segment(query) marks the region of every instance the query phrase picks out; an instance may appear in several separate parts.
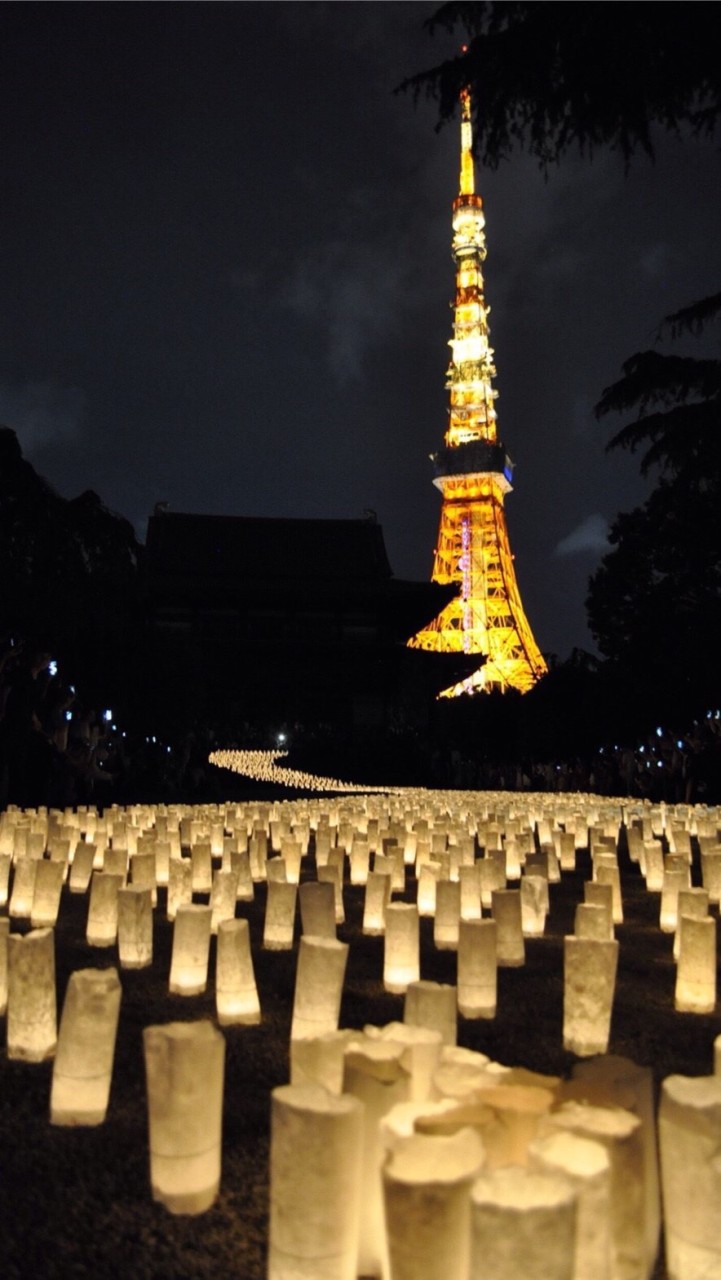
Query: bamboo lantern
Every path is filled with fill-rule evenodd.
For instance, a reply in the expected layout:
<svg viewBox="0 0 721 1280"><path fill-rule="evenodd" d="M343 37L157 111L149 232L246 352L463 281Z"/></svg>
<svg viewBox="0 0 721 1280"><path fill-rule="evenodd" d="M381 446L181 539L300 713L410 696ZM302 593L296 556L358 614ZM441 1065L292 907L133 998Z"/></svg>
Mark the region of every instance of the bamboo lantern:
<svg viewBox="0 0 721 1280"><path fill-rule="evenodd" d="M457 969L457 999L458 1011L464 1018L495 1018L497 1003L497 969L496 942L497 926L495 920L462 920L460 924Z"/></svg>
<svg viewBox="0 0 721 1280"><path fill-rule="evenodd" d="M384 934L386 911L390 898L390 874L372 871L368 876L365 891L363 921L362 929L363 933L369 936L380 936Z"/></svg>
<svg viewBox="0 0 721 1280"><path fill-rule="evenodd" d="M710 916L700 919L684 915L679 920L679 952L674 1001L675 1009L680 1012L703 1014L713 1013L716 1005L716 974L717 968L716 919Z"/></svg>
<svg viewBox="0 0 721 1280"><path fill-rule="evenodd" d="M174 923L169 988L170 993L189 997L206 991L210 941L211 910L209 906L198 904L188 904L178 907Z"/></svg>
<svg viewBox="0 0 721 1280"><path fill-rule="evenodd" d="M492 913L497 925L497 962L499 967L519 967L525 963L525 947L522 926L520 889L493 890L492 897Z"/></svg>
<svg viewBox="0 0 721 1280"><path fill-rule="evenodd" d="M575 1280L613 1280L610 1214L610 1160L607 1152L601 1144L570 1132L556 1131L535 1139L529 1146L529 1167L531 1171L562 1176L570 1182L576 1194L576 1228L573 1252L574 1267L571 1273Z"/></svg>
<svg viewBox="0 0 721 1280"><path fill-rule="evenodd" d="M107 1112L121 997L121 988L117 972L114 968L103 970L92 969L76 970L70 975L61 1016L56 1055L53 1067L50 1106L50 1122L55 1125L75 1125L94 1126L103 1123Z"/></svg>
<svg viewBox="0 0 721 1280"><path fill-rule="evenodd" d="M157 905L157 892L156 861L155 852L137 852L130 858L130 879L132 884L138 887L151 889L151 906Z"/></svg>
<svg viewBox="0 0 721 1280"><path fill-rule="evenodd" d="M436 912L437 888L441 867L439 862L429 860L422 863L418 871L417 882L417 903L419 915L425 917L434 917Z"/></svg>
<svg viewBox="0 0 721 1280"><path fill-rule="evenodd" d="M644 1275L650 1275L655 1264L658 1250L661 1217L656 1126L656 1108L653 1076L650 1068L641 1066L629 1059L616 1055L604 1055L576 1063L573 1068L573 1078L563 1091L571 1096L598 1107L620 1107L636 1116L641 1123L641 1137L643 1149L643 1213L646 1268Z"/></svg>
<svg viewBox="0 0 721 1280"><path fill-rule="evenodd" d="M299 886L298 894L300 909L302 934L335 939L337 935L335 912L335 886L332 882L307 881Z"/></svg>
<svg viewBox="0 0 721 1280"><path fill-rule="evenodd" d="M359 1234L363 1111L360 1101L346 1095L336 1096L319 1086L286 1085L273 1089L271 1095L270 1194L268 1280L355 1280Z"/></svg>
<svg viewBox="0 0 721 1280"><path fill-rule="evenodd" d="M603 941L611 939L613 934L613 924L606 905L585 902L577 904L574 916L574 935L580 938L592 938Z"/></svg>
<svg viewBox="0 0 721 1280"><path fill-rule="evenodd" d="M718 1153L721 1146L721 1080L718 1076L690 1077L672 1075L663 1080L659 1113L659 1135L663 1194L666 1258L669 1280L707 1280L721 1275L721 1238L719 1234L719 1190Z"/></svg>
<svg viewBox="0 0 721 1280"><path fill-rule="evenodd" d="M680 946L680 933L679 924L682 916L687 915L695 919L702 919L708 916L709 904L708 893L704 888L684 888L679 891L677 907L678 919L674 937L673 958L678 962Z"/></svg>
<svg viewBox="0 0 721 1280"><path fill-rule="evenodd" d="M40 1062L54 1055L57 1041L57 1024L54 937L53 928L43 928L21 935L9 934L8 942L7 1058L31 1062Z"/></svg>
<svg viewBox="0 0 721 1280"><path fill-rule="evenodd" d="M345 922L345 915L343 895L343 864L333 860L331 850L331 857L325 867L319 867L317 871L318 883L331 883L334 888L334 898L335 922L341 924Z"/></svg>
<svg viewBox="0 0 721 1280"><path fill-rule="evenodd" d="M0 908L6 906L8 902L10 869L12 864L12 853L0 853Z"/></svg>
<svg viewBox="0 0 721 1280"><path fill-rule="evenodd" d="M614 938L613 905L613 890L611 885L601 883L597 881L585 881L584 886L584 902L589 905L599 906L605 909L607 920L607 931L606 936L610 941Z"/></svg>
<svg viewBox="0 0 721 1280"><path fill-rule="evenodd" d="M219 926L222 921L232 920L235 916L235 911L237 896L237 875L232 871L224 871L219 869L214 872L213 877L210 900L211 912L211 934L217 935Z"/></svg>
<svg viewBox="0 0 721 1280"><path fill-rule="evenodd" d="M300 938L291 1029L291 1041L319 1035L337 1029L343 985L348 953L348 945L332 938L304 935Z"/></svg>
<svg viewBox="0 0 721 1280"><path fill-rule="evenodd" d="M605 941L568 935L564 939L564 975L563 1038L564 1048L580 1057L586 1057L607 1052L618 959L618 944L617 940Z"/></svg>
<svg viewBox="0 0 721 1280"><path fill-rule="evenodd" d="M33 900L30 919L32 928L53 927L57 921L65 868L63 862L48 860L37 860Z"/></svg>
<svg viewBox="0 0 721 1280"><path fill-rule="evenodd" d="M330 1092L337 1095L341 1094L343 1087L345 1053L354 1041L363 1041L363 1037L357 1032L347 1029L339 1029L301 1040L292 1040L290 1044L290 1083L296 1085L321 1085Z"/></svg>
<svg viewBox="0 0 721 1280"><path fill-rule="evenodd" d="M386 906L385 919L383 984L386 990L395 993L404 993L410 983L418 981L420 977L420 941L418 909L416 905L402 902L391 902Z"/></svg>
<svg viewBox="0 0 721 1280"><path fill-rule="evenodd" d="M94 872L91 882L86 933L87 945L105 947L115 945L117 937L118 917L118 894L124 883L124 876L104 872Z"/></svg>
<svg viewBox="0 0 721 1280"><path fill-rule="evenodd" d="M442 1045L455 1046L457 1041L457 990L454 986L426 980L418 980L409 984L405 992L404 1009L404 1023L409 1026L423 1027L440 1033Z"/></svg>
<svg viewBox="0 0 721 1280"><path fill-rule="evenodd" d="M77 845L69 876L69 889L71 893L77 894L86 892L90 883L94 865L96 846L90 843L82 842Z"/></svg>
<svg viewBox="0 0 721 1280"><path fill-rule="evenodd" d="M182 905L189 905L192 901L192 864L189 858L171 857L169 871L166 911L167 919L171 921L175 919L178 908Z"/></svg>
<svg viewBox="0 0 721 1280"><path fill-rule="evenodd" d="M199 841L191 847L192 883L193 894L209 894L212 887L212 866L211 847L209 841Z"/></svg>
<svg viewBox="0 0 721 1280"><path fill-rule="evenodd" d="M23 856L15 860L14 866L13 885L9 903L9 917L14 918L29 919L32 909L38 860L27 856Z"/></svg>
<svg viewBox="0 0 721 1280"><path fill-rule="evenodd" d="M645 1224L644 1148L641 1120L626 1110L615 1106L596 1106L568 1100L548 1118L548 1128L571 1132L599 1143L608 1153L610 1168L610 1219L612 1274L639 1280L647 1275L647 1252Z"/></svg>
<svg viewBox="0 0 721 1280"><path fill-rule="evenodd" d="M457 950L458 942L460 915L460 883L449 880L439 880L436 886L436 908L434 922L434 944L438 950Z"/></svg>
<svg viewBox="0 0 721 1280"><path fill-rule="evenodd" d="M293 946L298 886L282 881L273 881L268 879L264 924L263 947L268 950L291 950Z"/></svg>
<svg viewBox="0 0 721 1280"><path fill-rule="evenodd" d="M425 1103L431 1098L433 1077L439 1065L442 1046L441 1032L421 1025L411 1025L399 1022L392 1022L382 1027L368 1026L364 1027L364 1035L369 1040L378 1040L400 1046L403 1051L401 1062L409 1074L409 1096L411 1103Z"/></svg>
<svg viewBox="0 0 721 1280"><path fill-rule="evenodd" d="M207 1020L191 1022L176 1022L145 1027L143 1033L149 1128L150 1176L153 1199L162 1203L172 1214L201 1214L215 1202L219 1188L221 1171L221 1145L225 1044L223 1034ZM210 908L200 907L208 912L208 936Z"/></svg>
<svg viewBox="0 0 721 1280"><path fill-rule="evenodd" d="M533 1172L517 1166L480 1173L471 1190L471 1223L470 1266L467 1274L470 1280L518 1280L522 1276L524 1280L574 1280L574 1254L577 1208L577 1197L572 1184L563 1175Z"/></svg>
<svg viewBox="0 0 721 1280"><path fill-rule="evenodd" d="M0 1016L4 1016L7 1010L8 988L8 955L9 919L0 917Z"/></svg>
<svg viewBox="0 0 721 1280"><path fill-rule="evenodd" d="M218 1023L222 1026L236 1024L248 1025L260 1023L261 1018L259 1001L253 965L248 921L244 919L223 920L218 926L216 968L216 1007Z"/></svg>
<svg viewBox="0 0 721 1280"><path fill-rule="evenodd" d="M661 897L659 925L662 932L673 933L676 928L678 916L678 896L680 889L689 887L688 869L668 869L664 871Z"/></svg>
<svg viewBox="0 0 721 1280"><path fill-rule="evenodd" d="M138 969L151 966L153 957L153 923L152 890L149 886L130 885L118 891L118 917L117 939L120 966L124 969Z"/></svg>
<svg viewBox="0 0 721 1280"><path fill-rule="evenodd" d="M450 1135L429 1137L415 1134L387 1155L383 1168L383 1191L391 1276L397 1280L466 1280L468 1275L470 1220L470 1189L483 1164L483 1145L478 1135L469 1127Z"/></svg>
<svg viewBox="0 0 721 1280"><path fill-rule="evenodd" d="M380 1130L380 1121L394 1105L409 1100L410 1076L403 1062L404 1046L364 1037L362 1042L353 1041L345 1056L343 1091L363 1103L363 1134L361 1188L362 1209L356 1274L360 1276L387 1275L387 1254L383 1207L381 1172L383 1153Z"/></svg>
<svg viewBox="0 0 721 1280"><path fill-rule="evenodd" d="M549 906L549 893L548 880L543 876L530 874L522 877L520 883L522 929L524 936L541 936L544 932Z"/></svg>

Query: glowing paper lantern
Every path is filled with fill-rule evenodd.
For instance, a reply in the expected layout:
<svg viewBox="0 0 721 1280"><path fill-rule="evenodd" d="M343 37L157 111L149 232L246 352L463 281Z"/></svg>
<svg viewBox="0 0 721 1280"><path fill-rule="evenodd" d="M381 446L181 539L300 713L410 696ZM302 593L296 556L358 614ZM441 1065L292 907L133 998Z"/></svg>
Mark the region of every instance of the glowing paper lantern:
<svg viewBox="0 0 721 1280"><path fill-rule="evenodd" d="M581 1057L607 1052L618 959L618 944L617 940L605 941L568 935L564 939L564 976L563 1041L565 1049Z"/></svg>
<svg viewBox="0 0 721 1280"><path fill-rule="evenodd" d="M427 1102L431 1097L433 1076L439 1064L442 1046L441 1032L419 1025L411 1025L406 1023L392 1022L382 1027L368 1026L364 1027L364 1036L369 1040L378 1040L398 1046L402 1049L401 1063L409 1074L409 1096L412 1103Z"/></svg>
<svg viewBox="0 0 721 1280"><path fill-rule="evenodd" d="M7 1009L8 987L8 954L9 920L5 918L0 918L0 1016L5 1015Z"/></svg>
<svg viewBox="0 0 721 1280"><path fill-rule="evenodd" d="M678 961L680 946L680 936L679 923L682 916L687 915L695 919L703 919L708 915L709 901L709 894L704 888L691 888L679 889L677 908L678 917L676 931L674 937L674 947L673 952L674 960Z"/></svg>
<svg viewBox="0 0 721 1280"><path fill-rule="evenodd" d="M600 860L596 870L596 882L600 885L610 885L612 893L612 917L614 924L623 923L623 906L619 868L614 854L613 859L605 860Z"/></svg>
<svg viewBox="0 0 721 1280"><path fill-rule="evenodd" d="M199 994L206 990L210 941L211 910L209 906L198 904L179 905L174 923L169 989L170 993L188 996Z"/></svg>
<svg viewBox="0 0 721 1280"><path fill-rule="evenodd" d="M6 906L8 901L10 868L12 863L12 857L11 853L4 853L0 852L0 907Z"/></svg>
<svg viewBox="0 0 721 1280"><path fill-rule="evenodd" d="M416 905L402 902L389 902L385 910L384 963L383 982L386 990L396 993L404 993L411 982L419 981L420 975L420 942L418 909Z"/></svg>
<svg viewBox="0 0 721 1280"><path fill-rule="evenodd" d="M557 1131L536 1139L529 1145L529 1170L564 1176L575 1190L577 1201L576 1229L573 1252L574 1267L571 1273L575 1280L612 1280L612 1262L610 1215L610 1163L608 1154L601 1144L570 1132Z"/></svg>
<svg viewBox="0 0 721 1280"><path fill-rule="evenodd" d="M710 904L721 904L721 852L702 852L701 857L702 878L703 886L708 892Z"/></svg>
<svg viewBox="0 0 721 1280"><path fill-rule="evenodd" d="M264 924L263 947L269 950L291 950L293 945L296 905L298 889L297 885L281 881L273 881L269 879L268 884Z"/></svg>
<svg viewBox="0 0 721 1280"><path fill-rule="evenodd" d="M370 847L367 839L355 835L350 853L350 882L354 885L366 885L370 864Z"/></svg>
<svg viewBox="0 0 721 1280"><path fill-rule="evenodd" d="M171 857L170 861L166 912L168 920L174 920L179 906L191 904L192 900L192 864L189 858Z"/></svg>
<svg viewBox="0 0 721 1280"><path fill-rule="evenodd" d="M663 932L674 932L676 928L678 915L677 908L679 892L681 888L689 887L688 869L672 870L664 870L661 898L659 925Z"/></svg>
<svg viewBox="0 0 721 1280"><path fill-rule="evenodd" d="M539 936L543 934L549 907L549 895L548 880L543 876L527 874L521 878L520 885L522 931L525 936Z"/></svg>
<svg viewBox="0 0 721 1280"><path fill-rule="evenodd" d="M497 967L496 942L497 926L495 920L462 920L460 924L457 969L457 996L458 1012L465 1018L491 1018L495 1016L497 1003Z"/></svg>
<svg viewBox="0 0 721 1280"><path fill-rule="evenodd" d="M343 863L332 858L333 850L331 856L326 866L317 868L317 875L319 883L329 883L333 885L334 891L334 906L336 923L345 923L345 913L343 895Z"/></svg>
<svg viewBox="0 0 721 1280"><path fill-rule="evenodd" d="M147 967L152 964L153 954L153 923L152 890L150 886L131 885L119 890L117 899L118 911L118 921L117 936L119 960L121 968L137 969Z"/></svg>
<svg viewBox="0 0 721 1280"><path fill-rule="evenodd" d="M525 963L525 947L522 929L521 900L520 890L493 890L492 897L492 913L497 925L497 962L500 967L519 967Z"/></svg>
<svg viewBox="0 0 721 1280"><path fill-rule="evenodd" d="M11 918L22 918L29 919L32 909L38 860L27 856L23 856L15 860L14 864L13 885L9 903L9 914Z"/></svg>
<svg viewBox="0 0 721 1280"><path fill-rule="evenodd" d="M574 917L574 935L580 938L591 938L603 941L613 939L613 922L607 904L603 905L585 902L577 904Z"/></svg>
<svg viewBox="0 0 721 1280"><path fill-rule="evenodd" d="M357 1032L347 1029L340 1029L300 1040L292 1040L290 1046L290 1083L296 1085L320 1084L330 1092L339 1095L343 1090L344 1062L346 1051L355 1040L362 1039Z"/></svg>
<svg viewBox="0 0 721 1280"><path fill-rule="evenodd" d="M667 1268L670 1280L703 1280L721 1275L721 1239L718 1228L719 1200L718 1152L721 1146L721 1080L718 1076L690 1077L672 1075L663 1080L659 1113L659 1133Z"/></svg>
<svg viewBox="0 0 721 1280"><path fill-rule="evenodd" d="M57 1040L57 1022L54 945L54 931L50 928L43 928L24 935L9 934L8 942L7 1058L39 1063L54 1054Z"/></svg>
<svg viewBox="0 0 721 1280"><path fill-rule="evenodd" d="M480 877L479 866L475 863L471 865L460 865L459 870L459 880L461 891L461 900L460 911L461 921L480 920L482 916Z"/></svg>
<svg viewBox="0 0 721 1280"><path fill-rule="evenodd" d="M492 906L492 896L494 891L504 889L506 885L505 856L502 850L487 850L485 857L478 862L481 887L482 906L489 910Z"/></svg>
<svg viewBox="0 0 721 1280"><path fill-rule="evenodd" d="M437 949L457 950L460 918L460 883L447 880L439 880L436 886L436 906L434 922L434 943Z"/></svg>
<svg viewBox="0 0 721 1280"><path fill-rule="evenodd" d="M216 966L216 1008L218 1021L221 1026L235 1024L257 1024L261 1021L260 1007L253 965L248 921L243 919L221 921L218 927Z"/></svg>
<svg viewBox="0 0 721 1280"><path fill-rule="evenodd" d="M483 1164L483 1144L475 1132L468 1128L451 1135L430 1137L416 1135L403 1142L387 1155L383 1168L383 1186L390 1269L393 1280L433 1280L441 1275L447 1280L467 1280L468 1273L471 1184Z"/></svg>
<svg viewBox="0 0 721 1280"><path fill-rule="evenodd" d="M319 1086L285 1085L271 1092L270 1201L268 1280L355 1280L360 1210L362 1135L362 1105L353 1097L333 1095Z"/></svg>
<svg viewBox="0 0 721 1280"><path fill-rule="evenodd" d="M211 911L211 933L216 936L219 925L222 921L234 919L235 914L237 887L237 877L234 872L219 869L214 872L213 877L210 901Z"/></svg>
<svg viewBox="0 0 721 1280"><path fill-rule="evenodd" d="M191 851L192 879L192 893L209 894L212 887L212 866L211 847L209 841L200 841L192 846Z"/></svg>
<svg viewBox="0 0 721 1280"><path fill-rule="evenodd" d="M716 1005L716 973L717 969L716 920L712 917L697 919L690 916L681 916L679 922L679 951L674 1002L677 1011L701 1014L713 1013Z"/></svg>
<svg viewBox="0 0 721 1280"><path fill-rule="evenodd" d="M422 1027L438 1032L444 1045L455 1046L457 1039L457 991L454 986L425 980L416 980L409 984L405 992L404 1009L404 1023L409 1026Z"/></svg>
<svg viewBox="0 0 721 1280"><path fill-rule="evenodd" d="M531 1172L519 1166L481 1172L471 1190L471 1234L469 1280L518 1280L522 1275L525 1280L575 1280L574 1256L577 1206L576 1192L569 1180L558 1174Z"/></svg>
<svg viewBox="0 0 721 1280"><path fill-rule="evenodd" d="M606 912L608 924L607 936L610 941L614 938L613 905L613 887L609 884L603 884L597 881L586 881L584 885L584 901L588 904L602 907Z"/></svg>
<svg viewBox="0 0 721 1280"><path fill-rule="evenodd" d="M336 939L336 890L333 882L306 881L299 886L298 896L300 905L301 925L303 934Z"/></svg>
<svg viewBox="0 0 721 1280"><path fill-rule="evenodd" d="M77 845L69 876L69 889L71 893L83 893L87 891L93 871L94 865L96 848L94 844L82 842Z"/></svg>
<svg viewBox="0 0 721 1280"><path fill-rule="evenodd" d="M92 946L112 946L116 943L118 920L118 894L124 883L124 876L105 872L93 872L91 883L86 932L87 943Z"/></svg>
<svg viewBox="0 0 721 1280"><path fill-rule="evenodd" d="M151 906L155 906L157 902L157 888L155 852L138 852L130 858L130 869L131 883L142 888L148 888L151 893Z"/></svg>
<svg viewBox="0 0 721 1280"><path fill-rule="evenodd" d="M145 1027L143 1034L148 1108L151 1188L153 1197L174 1214L200 1214L213 1204L219 1190L221 1170L221 1141L225 1042L222 1034L207 1020L180 1022ZM200 907L208 912L208 933L210 908Z"/></svg>
<svg viewBox="0 0 721 1280"><path fill-rule="evenodd" d="M36 864L36 872L30 925L34 928L53 927L57 920L65 868L61 861L39 860Z"/></svg>
<svg viewBox="0 0 721 1280"><path fill-rule="evenodd" d="M348 945L332 938L304 935L300 938L291 1029L291 1040L320 1035L338 1029L338 1023L343 983L348 953Z"/></svg>
<svg viewBox="0 0 721 1280"><path fill-rule="evenodd" d="M106 1119L121 998L121 988L117 972L114 968L103 970L91 969L77 970L71 974L66 991L58 1037L57 1050L53 1068L50 1107L50 1121L56 1125L99 1125Z"/></svg>
<svg viewBox="0 0 721 1280"><path fill-rule="evenodd" d="M425 917L434 917L436 910L437 886L441 869L439 862L428 860L421 865L418 872L417 895L417 903L419 915Z"/></svg>

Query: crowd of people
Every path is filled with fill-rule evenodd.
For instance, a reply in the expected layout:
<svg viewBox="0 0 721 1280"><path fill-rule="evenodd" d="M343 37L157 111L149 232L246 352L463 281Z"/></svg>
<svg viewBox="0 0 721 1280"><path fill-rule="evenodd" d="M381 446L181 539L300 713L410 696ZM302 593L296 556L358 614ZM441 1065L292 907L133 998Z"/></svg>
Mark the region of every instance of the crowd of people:
<svg viewBox="0 0 721 1280"><path fill-rule="evenodd" d="M134 731L118 723L112 709L92 707L58 669L50 645L8 636L0 645L0 811L10 803L22 808L75 806L158 801L198 802L228 798L220 794L226 779L208 763L208 755L218 747L274 747L284 750L316 743L320 728L242 724L219 739L210 727L194 724L160 737L146 726ZM659 726L648 738L633 745L601 745L591 757L560 760L500 762L489 758L481 742L476 753L430 744L415 753L419 785L443 788L531 791L586 792L677 803L721 803L721 711L713 710L684 733L671 732ZM389 776L372 780L379 784L412 781ZM319 737L332 739L330 727Z"/></svg>

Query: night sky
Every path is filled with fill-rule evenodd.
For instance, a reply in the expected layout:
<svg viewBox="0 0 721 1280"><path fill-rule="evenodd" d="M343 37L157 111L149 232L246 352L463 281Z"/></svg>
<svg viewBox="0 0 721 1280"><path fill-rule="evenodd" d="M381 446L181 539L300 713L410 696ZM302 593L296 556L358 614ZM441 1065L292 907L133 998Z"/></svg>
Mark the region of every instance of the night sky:
<svg viewBox="0 0 721 1280"><path fill-rule="evenodd" d="M441 446L447 415L445 384L454 285L450 217L458 180L458 124L436 131L436 105L392 92L402 78L456 53L458 38L422 28L436 3L6 3L0 6L1 223L0 421L16 430L27 458L67 498L94 488L106 504L132 520L141 538L156 501L177 510L231 515L354 518L376 511L397 577L429 578L440 504L427 455ZM532 159L518 155L496 172L476 172L487 220L486 289L496 361L500 436L517 467L506 508L522 599L541 650L566 657L574 645L592 648L583 610L587 579L602 554L609 520L644 497L636 457L604 453L614 421L595 422L592 407L628 356L651 345L661 316L719 288L721 156L711 143L661 138L655 165L640 156L628 177L615 154L565 161L545 179Z"/></svg>

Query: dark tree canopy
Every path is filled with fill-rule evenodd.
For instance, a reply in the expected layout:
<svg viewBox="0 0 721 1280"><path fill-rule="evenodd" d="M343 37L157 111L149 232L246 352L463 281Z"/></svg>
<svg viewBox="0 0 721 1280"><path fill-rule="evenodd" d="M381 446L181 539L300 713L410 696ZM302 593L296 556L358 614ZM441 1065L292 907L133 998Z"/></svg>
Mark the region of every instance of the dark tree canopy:
<svg viewBox="0 0 721 1280"><path fill-rule="evenodd" d="M457 32L467 45L467 52L406 80L401 87L437 98L441 122L456 113L460 91L468 84L473 92L475 149L485 165L494 167L518 147L524 147L545 166L557 161L573 147L588 155L601 146L620 150L627 164L637 150L653 156L653 127L703 134L713 132L721 113L721 75L715 6L699 3L526 3L444 3L427 24Z"/></svg>

